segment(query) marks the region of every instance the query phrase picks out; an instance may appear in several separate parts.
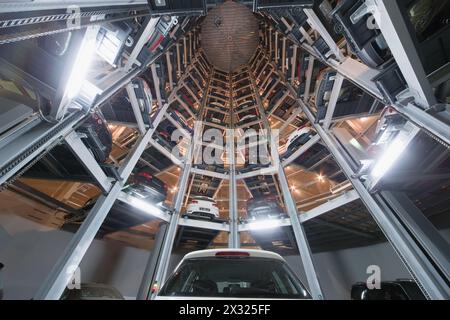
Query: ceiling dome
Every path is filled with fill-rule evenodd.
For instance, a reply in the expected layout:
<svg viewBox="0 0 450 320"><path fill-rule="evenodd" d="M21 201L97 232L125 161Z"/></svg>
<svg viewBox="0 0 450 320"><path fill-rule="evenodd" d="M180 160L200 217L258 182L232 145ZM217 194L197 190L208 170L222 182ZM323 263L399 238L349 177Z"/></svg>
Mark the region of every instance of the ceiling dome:
<svg viewBox="0 0 450 320"><path fill-rule="evenodd" d="M258 23L252 11L244 5L231 1L227 1L220 5L209 11L202 25L201 37L202 41L202 46L208 59L214 66L223 71L230 72L242 66L246 65L254 53L259 43L258 30Z"/></svg>

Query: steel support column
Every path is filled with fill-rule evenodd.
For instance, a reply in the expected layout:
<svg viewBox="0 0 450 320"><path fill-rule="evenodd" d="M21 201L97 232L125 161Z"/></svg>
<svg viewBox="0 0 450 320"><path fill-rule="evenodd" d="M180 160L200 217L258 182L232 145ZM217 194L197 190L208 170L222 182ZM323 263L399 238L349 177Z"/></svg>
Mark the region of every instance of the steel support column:
<svg viewBox="0 0 450 320"><path fill-rule="evenodd" d="M178 223L180 218L180 213L187 188L190 174L190 170L192 166L192 157L194 150L194 145L192 145L185 158L185 163L183 168L181 177L178 184L178 191L175 197L173 208L173 212L170 220L166 238L165 238L160 257L154 278L154 284L162 286L165 280L169 265L173 246L178 227ZM156 293L151 297L154 298Z"/></svg>
<svg viewBox="0 0 450 320"><path fill-rule="evenodd" d="M341 63L331 60L324 60L319 57L310 46L303 44L302 49L310 54L312 58L319 60L326 65L334 69L346 78L374 96L379 99L383 98L381 93L372 79L380 73L376 70L371 68L352 58L348 57ZM395 105L396 110L422 129L427 131L442 140L447 144L450 144L450 132L449 127L445 122L415 105L415 101L411 101L405 99L402 101L397 101ZM417 78L422 80L415 81L419 87L423 84L421 91L429 95L427 82L417 73ZM309 90L305 90L305 95L303 101L307 104L309 96ZM310 63L309 70L313 71L310 67L314 64ZM417 94L417 88L412 90ZM422 98L417 101L420 105ZM403 74L408 71L401 70ZM307 80L307 87L310 82ZM425 107L433 106L429 104ZM307 79L310 78L308 73ZM433 102L432 96L430 101Z"/></svg>
<svg viewBox="0 0 450 320"><path fill-rule="evenodd" d="M94 206L81 226L75 234L47 278L34 297L35 300L58 300L71 280L75 271L78 267L106 217L119 194L123 186L120 182L116 182L108 194L99 198Z"/></svg>
<svg viewBox="0 0 450 320"><path fill-rule="evenodd" d="M308 68L306 72L306 79L304 96L304 100L306 103L309 99L311 90L312 76L314 68L315 57L312 55L310 55L309 58L308 64Z"/></svg>
<svg viewBox="0 0 450 320"><path fill-rule="evenodd" d="M238 229L238 223L239 215L237 203L237 191L235 159L235 144L234 125L233 96L232 75L230 75L230 119L231 129L227 130L228 155L230 175L229 184L229 203L230 219L229 248L240 248L240 239Z"/></svg>
<svg viewBox="0 0 450 320"><path fill-rule="evenodd" d="M133 85L134 84L130 83L126 86L126 90L130 100L130 104L131 104L138 128L141 134L145 134L146 130L146 128L142 115L138 99L134 90Z"/></svg>
<svg viewBox="0 0 450 320"><path fill-rule="evenodd" d="M154 282L154 279L158 261L160 257L162 250L163 244L167 233L168 224L162 223L155 239L154 245L149 257L141 282L138 292L137 296L137 300L146 300L150 298L151 292L151 286Z"/></svg>
<svg viewBox="0 0 450 320"><path fill-rule="evenodd" d="M323 122L323 126L327 131L330 127L331 123L335 109L339 99L344 79L344 78L341 74L337 74L334 83L327 108L327 110L324 121Z"/></svg>
<svg viewBox="0 0 450 320"><path fill-rule="evenodd" d="M300 222L295 202L292 197L284 170L282 166L279 166L278 176L287 212L291 220L292 227L295 236L296 242L306 275L310 291L314 299L319 300L324 299L318 276L315 269L311 251L309 245L306 234Z"/></svg>
<svg viewBox="0 0 450 320"><path fill-rule="evenodd" d="M74 131L65 138L67 144L84 167L95 180L104 193L108 192L111 187L111 181L114 179L108 178L100 166L97 161L81 139L80 134Z"/></svg>
<svg viewBox="0 0 450 320"><path fill-rule="evenodd" d="M263 122L271 141L272 158L278 169L278 177L287 212L290 218L293 231L294 231L295 239L307 278L309 288L314 299L319 300L323 300L323 294L313 262L312 255L306 235L298 215L296 204L292 196L286 176L283 167L280 162L276 147L274 147L274 138L276 139L279 137L273 137L268 120L263 107L262 102L257 89L255 80L251 74L251 80L253 87L253 89Z"/></svg>
<svg viewBox="0 0 450 320"><path fill-rule="evenodd" d="M191 173L194 154L197 154L197 149L201 147L201 143L195 143L201 140L202 134L201 129L202 125L201 121L196 121L194 127L194 133L193 142L186 155L184 161L184 166L182 170L182 175L178 184L178 191L174 200L172 216L170 220L166 238L165 238L161 254L159 260L154 279L155 283L161 286L163 285L166 278L172 251L177 230L184 198L188 187L189 179ZM211 77L209 80L203 96L203 100L199 110L200 118L202 121L203 111L206 105L211 79ZM152 294L153 299L157 294Z"/></svg>

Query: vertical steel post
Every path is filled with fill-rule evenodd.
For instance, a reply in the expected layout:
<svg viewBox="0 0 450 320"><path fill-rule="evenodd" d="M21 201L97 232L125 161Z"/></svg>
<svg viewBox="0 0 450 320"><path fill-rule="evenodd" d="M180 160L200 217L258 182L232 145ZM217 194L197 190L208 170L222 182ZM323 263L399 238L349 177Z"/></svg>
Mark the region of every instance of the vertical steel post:
<svg viewBox="0 0 450 320"><path fill-rule="evenodd" d="M240 248L240 241L238 229L238 218L239 220L237 201L236 169L235 164L235 137L234 132L233 89L233 77L230 72L230 79L229 83L230 89L230 98L229 102L230 106L230 127L227 131L228 154L230 175L229 186L229 201L230 223L229 244L229 248Z"/></svg>
<svg viewBox="0 0 450 320"><path fill-rule="evenodd" d="M283 167L280 164L278 172L278 176L283 196L286 206L287 212L291 220L292 227L295 236L296 242L306 275L309 287L312 295L314 299L319 300L324 299L318 276L315 269L311 251L308 242L306 234L299 220L296 204L291 195L288 183Z"/></svg>
<svg viewBox="0 0 450 320"><path fill-rule="evenodd" d="M170 220L166 238L165 238L155 277L155 282L161 286L163 285L166 278L171 256L173 246L177 230L184 198L188 187L189 177L191 173L193 158L196 153L197 155L197 148L201 148L201 142L202 134L201 129L202 125L201 121L195 121L194 136L191 145L185 157L184 164L182 171L182 175L179 181L177 194L176 194L173 206L173 213ZM199 110L200 120L202 120L203 112L208 98L210 85L212 76L210 77L202 99L203 100ZM152 297L153 298L156 296L156 292Z"/></svg>
<svg viewBox="0 0 450 320"><path fill-rule="evenodd" d="M182 175L179 182L178 187L178 191L176 195L173 208L173 212L170 220L166 238L164 240L163 246L158 265L156 270L155 281L154 283L162 286L165 280L169 265L173 246L178 226L179 219L183 201L187 187L190 174L191 165L192 163L193 145L192 145L185 159L184 167L182 170ZM156 291L152 296L153 299L156 295Z"/></svg>
<svg viewBox="0 0 450 320"><path fill-rule="evenodd" d="M344 79L344 78L341 74L337 73L331 93L331 94L327 108L327 110L323 124L323 126L327 131L330 127L334 112L339 99Z"/></svg>
<svg viewBox="0 0 450 320"><path fill-rule="evenodd" d="M312 76L314 68L315 57L311 55L310 54L308 64L308 68L306 72L306 79L304 96L303 101L306 102L309 100L311 88L312 78Z"/></svg>
<svg viewBox="0 0 450 320"><path fill-rule="evenodd" d="M167 232L168 226L169 225L165 223L160 225L160 228L155 239L154 245L149 257L141 282L138 292L137 296L137 300L146 300L150 297L151 293L150 291L152 283L154 283L154 279L158 263L162 250L163 245Z"/></svg>
<svg viewBox="0 0 450 320"><path fill-rule="evenodd" d="M296 204L291 194L286 176L283 167L280 162L276 146L273 144L278 137L272 137L271 129L256 86L256 82L252 74L250 72L250 78L257 103L265 127L270 138L268 140L271 144L272 158L278 158L273 162L277 167L279 180L287 212L290 218L295 237L296 242L306 275L309 287L312 295L314 299L321 300L323 299L323 294L313 262L312 255L306 235L302 225L301 224L298 215Z"/></svg>

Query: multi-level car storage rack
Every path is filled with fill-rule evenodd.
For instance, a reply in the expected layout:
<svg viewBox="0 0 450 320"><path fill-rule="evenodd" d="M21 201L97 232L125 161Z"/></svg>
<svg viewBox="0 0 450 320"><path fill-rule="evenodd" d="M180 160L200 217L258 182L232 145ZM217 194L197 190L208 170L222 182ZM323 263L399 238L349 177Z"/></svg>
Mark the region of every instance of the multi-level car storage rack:
<svg viewBox="0 0 450 320"><path fill-rule="evenodd" d="M429 63L425 58L433 41L426 44L416 39L400 9L401 1L382 0L348 1L359 4L354 11L344 7L334 13L342 28L348 30L345 38L336 31L316 7L265 7L249 1L242 3L253 6L260 23L260 45L248 65L230 73L219 70L209 63L202 48L198 12L167 12L170 18L149 15L147 1L72 1L79 6L69 13L60 1L37 0L32 3L19 2L1 3L0 10L2 14L0 44L2 72L14 79L24 79L52 102L50 115L54 121L47 122L36 114L0 140L0 183L6 187L60 143L65 142L88 171L90 178L104 191L88 214L78 217L82 223L35 298L58 299L71 277L67 270L79 265L115 202L128 200L122 189L135 168L152 166L155 171L174 165L181 168L177 190L171 208L147 212L162 222L139 292L139 298L149 298L151 284L164 282L174 244L196 241L197 247L207 247L218 232L228 232L230 248L240 248L240 234L251 230L250 223L240 220L237 185L240 180L253 196L268 190L276 195L285 208L287 216L278 220L278 225L292 230L273 237L299 250L312 295L316 299L324 298L314 266L305 225L323 215L360 199L428 298L450 298L450 257L445 242L436 230L404 192L373 188L362 179L358 160L335 128L335 124L350 119L377 114L389 104L415 127L407 138L411 142L423 134L435 143L433 154L448 155L450 138L448 105L440 101L439 91L448 79L448 61ZM97 98L93 101L84 96L74 102L60 101L61 83L43 75L39 68L29 67L34 61L23 64L8 52L9 47L26 39L32 39L80 28L90 28L140 18L143 22L125 51L121 43L117 50L127 58L109 72L96 65L90 72L96 75ZM232 135L231 142L223 150L224 166L199 166L193 160L206 146L199 142L201 133L210 127L219 130L225 135L231 129L266 129L266 139L261 142L270 152L270 165L245 169L235 164L240 151ZM116 168L104 168L91 154L77 131L79 123L93 110L102 109L110 123L127 123L137 128L138 135L131 137L135 143L117 164ZM321 152L322 162L309 164L311 171L320 167L340 186L345 186L333 199L307 212L300 212L293 198L285 169L310 150ZM214 197L225 182L229 188L229 220L205 221L184 217L182 209L191 195L202 194ZM353 53L366 50L373 39L358 39L351 29L351 20L372 13L378 28L375 37L383 35L392 59L380 67L376 61L360 59ZM287 157L280 157L269 118L277 120L281 131L310 123L317 134ZM319 117L313 90L318 64L334 70L334 80L326 112ZM178 127L187 141L181 158L173 158L171 152L157 137L159 125L165 120ZM151 83L156 104L151 109L151 125L145 120L130 82L140 75ZM343 114L338 112L339 94L344 85L352 85L371 101L370 108L352 108ZM112 96L125 87L133 110L119 114L119 108L108 108ZM416 171L422 175L441 165L446 157L426 161ZM198 126L191 132L174 120L173 109ZM242 124L238 121L246 114L257 114L258 118ZM359 230L346 228L357 236L377 237ZM445 39L448 27L432 41ZM155 152L165 155L165 161L151 155ZM79 24L75 26L65 23L76 18ZM177 234L178 227L187 232ZM262 248L267 244L259 237ZM217 5L208 1L208 8ZM123 42L130 40L126 33Z"/></svg>

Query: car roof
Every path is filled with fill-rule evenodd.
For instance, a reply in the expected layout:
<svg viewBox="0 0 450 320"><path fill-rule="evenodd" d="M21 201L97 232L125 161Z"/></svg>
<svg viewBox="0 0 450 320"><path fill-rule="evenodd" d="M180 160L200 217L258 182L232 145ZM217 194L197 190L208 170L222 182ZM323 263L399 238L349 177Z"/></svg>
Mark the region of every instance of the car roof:
<svg viewBox="0 0 450 320"><path fill-rule="evenodd" d="M273 252L261 250L248 249L211 249L209 250L204 250L196 251L186 254L183 260L199 258L210 257L215 257L216 253L221 252L242 252L249 253L251 257L263 258L274 259L282 261L286 261L278 254Z"/></svg>
<svg viewBox="0 0 450 320"><path fill-rule="evenodd" d="M213 198L205 196L195 196L191 198L194 200L199 200L210 201L215 202L215 200Z"/></svg>
<svg viewBox="0 0 450 320"><path fill-rule="evenodd" d="M258 116L254 114L250 114L248 115L247 115L241 118L240 120L242 121L243 119L250 118Z"/></svg>
<svg viewBox="0 0 450 320"><path fill-rule="evenodd" d="M297 135L301 132L303 133L301 134L309 132L314 132L314 129L310 127L305 126L303 127L298 128L292 132L289 136L289 139L292 138Z"/></svg>

